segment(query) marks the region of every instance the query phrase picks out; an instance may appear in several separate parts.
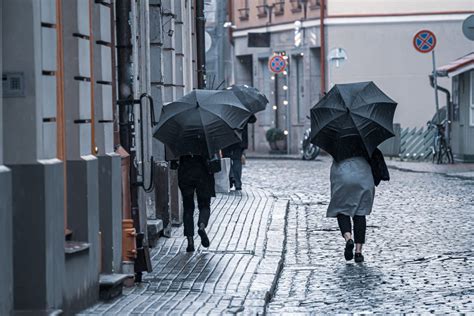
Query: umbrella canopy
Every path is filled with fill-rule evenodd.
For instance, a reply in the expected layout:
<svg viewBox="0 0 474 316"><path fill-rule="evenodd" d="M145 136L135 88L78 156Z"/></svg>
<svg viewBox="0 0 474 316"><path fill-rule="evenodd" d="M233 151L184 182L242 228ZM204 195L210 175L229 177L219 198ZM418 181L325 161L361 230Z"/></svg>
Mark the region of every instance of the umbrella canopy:
<svg viewBox="0 0 474 316"><path fill-rule="evenodd" d="M176 101L169 104L163 107L160 119L154 132L154 136L168 146L175 156L179 156L193 154L200 155L213 154L225 147L241 141L240 136L237 130L242 128L252 114L247 108L243 106L239 99L233 94L223 90L195 90Z"/></svg>
<svg viewBox="0 0 474 316"><path fill-rule="evenodd" d="M266 106L269 102L265 95L255 88L247 85L234 85L226 89L231 91L235 94L245 107L249 109L253 114L257 113L257 112L265 110Z"/></svg>
<svg viewBox="0 0 474 316"><path fill-rule="evenodd" d="M377 146L385 140L393 136L393 118L397 103L386 95L372 82L363 82L347 84L336 84L311 110L311 142L319 146L329 153L337 161L356 156L370 157Z"/></svg>

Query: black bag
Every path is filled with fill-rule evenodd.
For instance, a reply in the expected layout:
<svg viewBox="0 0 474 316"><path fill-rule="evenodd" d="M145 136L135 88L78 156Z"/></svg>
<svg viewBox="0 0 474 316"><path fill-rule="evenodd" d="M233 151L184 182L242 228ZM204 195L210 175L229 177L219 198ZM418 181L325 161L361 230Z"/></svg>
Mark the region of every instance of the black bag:
<svg viewBox="0 0 474 316"><path fill-rule="evenodd" d="M376 148L372 155L372 156L369 161L371 168L375 186L379 185L381 181L389 181L390 179L390 175L382 153L378 148Z"/></svg>
<svg viewBox="0 0 474 316"><path fill-rule="evenodd" d="M216 154L214 154L207 162L208 171L212 174L217 173L221 171L221 161L220 157Z"/></svg>

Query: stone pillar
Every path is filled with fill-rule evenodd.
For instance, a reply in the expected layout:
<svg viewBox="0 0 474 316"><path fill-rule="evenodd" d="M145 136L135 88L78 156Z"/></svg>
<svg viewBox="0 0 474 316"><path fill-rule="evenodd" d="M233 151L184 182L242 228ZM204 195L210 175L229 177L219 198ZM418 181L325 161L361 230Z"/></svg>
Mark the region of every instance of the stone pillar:
<svg viewBox="0 0 474 316"><path fill-rule="evenodd" d="M63 285L64 309L70 312L77 311L94 303L98 299L99 283L99 185L98 177L99 165L97 158L92 155L92 118L93 114L91 104L91 82L93 78L91 70L91 60L90 5L92 1L84 0L78 0L67 4L63 3L62 11L64 60L64 109L66 122L67 210L68 228L72 231L71 239L81 244L84 249L66 254L66 279ZM106 142L104 138L104 148Z"/></svg>
<svg viewBox="0 0 474 316"><path fill-rule="evenodd" d="M2 125L4 133L3 140L4 163L11 169L13 223L14 309L18 311L32 311L53 310L61 307L62 295L61 291L64 273L64 176L62 163L56 159L56 108L56 9L54 1L23 0L25 1L3 1L2 13L3 71L10 84L8 90L4 91ZM0 202L1 226L5 224L4 217L8 220L8 212L4 211L9 205L2 197ZM5 172L0 172L0 185L2 194L9 191L3 176ZM3 281L4 275L0 279L0 284L9 283ZM0 312L2 314L3 303Z"/></svg>
<svg viewBox="0 0 474 316"><path fill-rule="evenodd" d="M114 152L113 139L113 125L114 121L113 110L115 103L112 90L113 81L112 76L112 56L114 52L112 44L111 16L113 8L110 0L105 2L96 2L92 4L93 54L93 86L95 141L99 166L99 199L101 243L101 272L106 273L117 273L121 271L122 208L121 191L121 158Z"/></svg>

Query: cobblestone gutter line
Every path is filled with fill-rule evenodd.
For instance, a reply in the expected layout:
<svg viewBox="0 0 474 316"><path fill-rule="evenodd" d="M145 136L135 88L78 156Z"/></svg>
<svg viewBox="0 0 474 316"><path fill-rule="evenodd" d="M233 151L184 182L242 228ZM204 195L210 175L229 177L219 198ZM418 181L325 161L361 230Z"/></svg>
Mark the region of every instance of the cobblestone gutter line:
<svg viewBox="0 0 474 316"><path fill-rule="evenodd" d="M275 203L271 216L271 220L268 225L264 256L260 261L245 301L245 313L259 314L265 314L267 306L275 292L279 277L283 267L283 259L286 241L287 220L287 214L289 207L289 201L284 199L278 199Z"/></svg>

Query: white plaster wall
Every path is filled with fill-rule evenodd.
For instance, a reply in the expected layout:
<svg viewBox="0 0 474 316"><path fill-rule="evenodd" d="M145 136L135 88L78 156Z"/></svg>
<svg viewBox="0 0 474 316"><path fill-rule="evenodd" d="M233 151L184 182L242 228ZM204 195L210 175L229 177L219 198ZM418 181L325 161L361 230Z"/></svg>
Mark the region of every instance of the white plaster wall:
<svg viewBox="0 0 474 316"><path fill-rule="evenodd" d="M467 10L474 11L474 2L471 0L447 0L443 1L437 0L360 0L356 1L350 0L326 0L327 4L328 14L329 16L338 15L355 15L378 14L389 14L412 13L440 12L453 11L465 11Z"/></svg>
<svg viewBox="0 0 474 316"><path fill-rule="evenodd" d="M25 97L3 98L3 128L4 132L3 139L3 156L5 164L20 164L33 163L42 158L43 146L41 92L41 72L42 59L41 48L41 34L40 1L26 0L22 1L4 1L2 14L3 72L20 72L24 74Z"/></svg>
<svg viewBox="0 0 474 316"><path fill-rule="evenodd" d="M327 71L329 83L343 83L361 81L373 81L392 98L399 103L395 117L395 122L401 123L403 127L421 127L434 115L435 109L434 91L429 84L428 76L432 71L432 61L431 54L422 54L413 49L412 38L419 30L427 28L433 31L437 35L436 56L437 65L445 64L474 50L474 42L467 40L461 32L462 18L457 21L395 23L332 25L328 26L327 45L327 51L340 46L347 52L348 60L338 68L333 65L328 65ZM445 79L441 79L438 84L450 89L452 85ZM445 104L445 97L440 92L439 97L441 106Z"/></svg>

